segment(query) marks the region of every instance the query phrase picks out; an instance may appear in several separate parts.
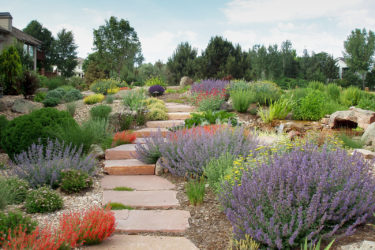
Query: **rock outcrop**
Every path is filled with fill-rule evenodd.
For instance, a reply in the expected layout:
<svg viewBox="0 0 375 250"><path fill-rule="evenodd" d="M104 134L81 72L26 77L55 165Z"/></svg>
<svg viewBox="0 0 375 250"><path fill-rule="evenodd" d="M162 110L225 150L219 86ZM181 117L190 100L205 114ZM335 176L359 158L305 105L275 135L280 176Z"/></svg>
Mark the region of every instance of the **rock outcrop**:
<svg viewBox="0 0 375 250"><path fill-rule="evenodd" d="M375 122L375 112L367 110L365 110L358 108L352 107L348 110L342 111L338 111L334 113L330 116L328 124L330 128L336 128L343 127L354 128L358 126L359 127L365 129L370 126L371 123Z"/></svg>

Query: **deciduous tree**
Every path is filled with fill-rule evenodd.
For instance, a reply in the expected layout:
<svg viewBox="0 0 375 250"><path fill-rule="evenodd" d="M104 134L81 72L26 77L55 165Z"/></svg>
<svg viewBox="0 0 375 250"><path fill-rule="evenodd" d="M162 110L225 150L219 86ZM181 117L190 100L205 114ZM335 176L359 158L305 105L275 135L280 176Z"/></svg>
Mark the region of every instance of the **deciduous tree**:
<svg viewBox="0 0 375 250"><path fill-rule="evenodd" d="M66 29L62 29L57 35L57 39L54 43L53 62L61 72L62 76L68 77L73 76L74 72L73 71L77 64L77 53L76 51L77 47L74 41L74 37L72 31L66 31Z"/></svg>

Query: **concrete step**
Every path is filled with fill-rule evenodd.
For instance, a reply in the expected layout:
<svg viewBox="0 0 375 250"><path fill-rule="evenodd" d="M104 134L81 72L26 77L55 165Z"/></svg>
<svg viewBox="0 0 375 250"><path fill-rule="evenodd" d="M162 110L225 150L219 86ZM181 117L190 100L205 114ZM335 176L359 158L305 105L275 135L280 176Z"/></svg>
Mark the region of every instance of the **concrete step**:
<svg viewBox="0 0 375 250"><path fill-rule="evenodd" d="M103 242L99 245L84 247L84 249L97 250L159 250L198 250L198 248L189 240L183 237L157 236L130 235L113 235L108 239Z"/></svg>
<svg viewBox="0 0 375 250"><path fill-rule="evenodd" d="M105 152L105 159L108 160L113 160L130 159L134 159L136 155L136 151L135 148L136 144L124 144L113 148L107 149Z"/></svg>
<svg viewBox="0 0 375 250"><path fill-rule="evenodd" d="M167 113L169 120L184 120L190 118L191 116L190 112L170 112L172 113Z"/></svg>
<svg viewBox="0 0 375 250"><path fill-rule="evenodd" d="M108 173L110 175L153 175L155 172L155 164L147 164L140 161L136 159L128 159L124 160L105 160L104 163L104 172Z"/></svg>
<svg viewBox="0 0 375 250"><path fill-rule="evenodd" d="M145 128L143 129L137 130L132 133L135 133L138 139L139 136L139 138L144 137L148 137L153 134L158 132L159 131L161 132L163 136L166 136L167 132L168 133L170 132L165 128Z"/></svg>
<svg viewBox="0 0 375 250"><path fill-rule="evenodd" d="M165 120L163 121L150 121L146 122L146 126L149 128L170 128L176 126L185 124L183 120Z"/></svg>
<svg viewBox="0 0 375 250"><path fill-rule="evenodd" d="M179 210L116 210L114 212L117 224L116 231L117 232L134 234L139 233L161 232L168 233L183 233L189 226L188 220L190 217L189 211Z"/></svg>
<svg viewBox="0 0 375 250"><path fill-rule="evenodd" d="M170 103L166 103L167 111L170 112L192 112L196 109L192 106L180 104Z"/></svg>
<svg viewBox="0 0 375 250"><path fill-rule="evenodd" d="M128 187L138 191L164 190L170 190L175 188L175 185L166 179L159 176L153 175L129 175L125 176L105 175L101 180L101 186L104 190L108 190L113 189L117 187Z"/></svg>
<svg viewBox="0 0 375 250"><path fill-rule="evenodd" d="M103 190L103 204L106 204L110 202L114 202L118 203L135 208L145 208L162 209L175 208L179 206L177 198L176 199L177 191L171 190L144 191L123 191Z"/></svg>

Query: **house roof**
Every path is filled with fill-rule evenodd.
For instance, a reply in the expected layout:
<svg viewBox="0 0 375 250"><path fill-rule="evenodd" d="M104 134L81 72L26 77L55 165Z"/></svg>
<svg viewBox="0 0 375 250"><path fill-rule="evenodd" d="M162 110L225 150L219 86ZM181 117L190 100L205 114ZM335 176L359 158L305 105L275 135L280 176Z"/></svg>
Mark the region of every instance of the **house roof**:
<svg viewBox="0 0 375 250"><path fill-rule="evenodd" d="M19 40L25 43L37 46L39 46L43 43L41 41L37 39L32 36L25 33L18 29L13 26L12 29L11 34Z"/></svg>

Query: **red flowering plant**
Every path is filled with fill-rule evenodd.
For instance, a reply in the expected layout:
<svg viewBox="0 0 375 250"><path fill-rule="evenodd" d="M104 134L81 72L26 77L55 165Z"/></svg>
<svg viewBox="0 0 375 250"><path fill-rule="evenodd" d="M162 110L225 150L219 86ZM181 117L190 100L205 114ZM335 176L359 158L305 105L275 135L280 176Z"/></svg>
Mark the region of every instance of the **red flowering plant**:
<svg viewBox="0 0 375 250"><path fill-rule="evenodd" d="M125 131L118 132L114 135L113 139L112 146L116 146L124 144L129 144L134 143L134 142L136 139L136 134L130 131L125 130Z"/></svg>
<svg viewBox="0 0 375 250"><path fill-rule="evenodd" d="M225 99L226 95L226 91L227 87L230 83L229 81L219 80L203 80L202 82L196 83L192 86L191 90L193 97L192 101L194 105L198 106L200 111L215 110L220 109L220 106Z"/></svg>
<svg viewBox="0 0 375 250"><path fill-rule="evenodd" d="M130 90L130 88L128 87L120 87L119 90Z"/></svg>
<svg viewBox="0 0 375 250"><path fill-rule="evenodd" d="M60 218L58 229L53 231L49 225L41 230L38 226L30 235L26 230L20 227L12 233L9 232L8 236L2 247L6 250L26 249L37 250L48 250L69 249L78 247L82 245L91 245L100 243L107 238L112 235L115 230L115 217L109 206L105 208L97 207L93 207L82 213L78 212L74 212L63 214Z"/></svg>

